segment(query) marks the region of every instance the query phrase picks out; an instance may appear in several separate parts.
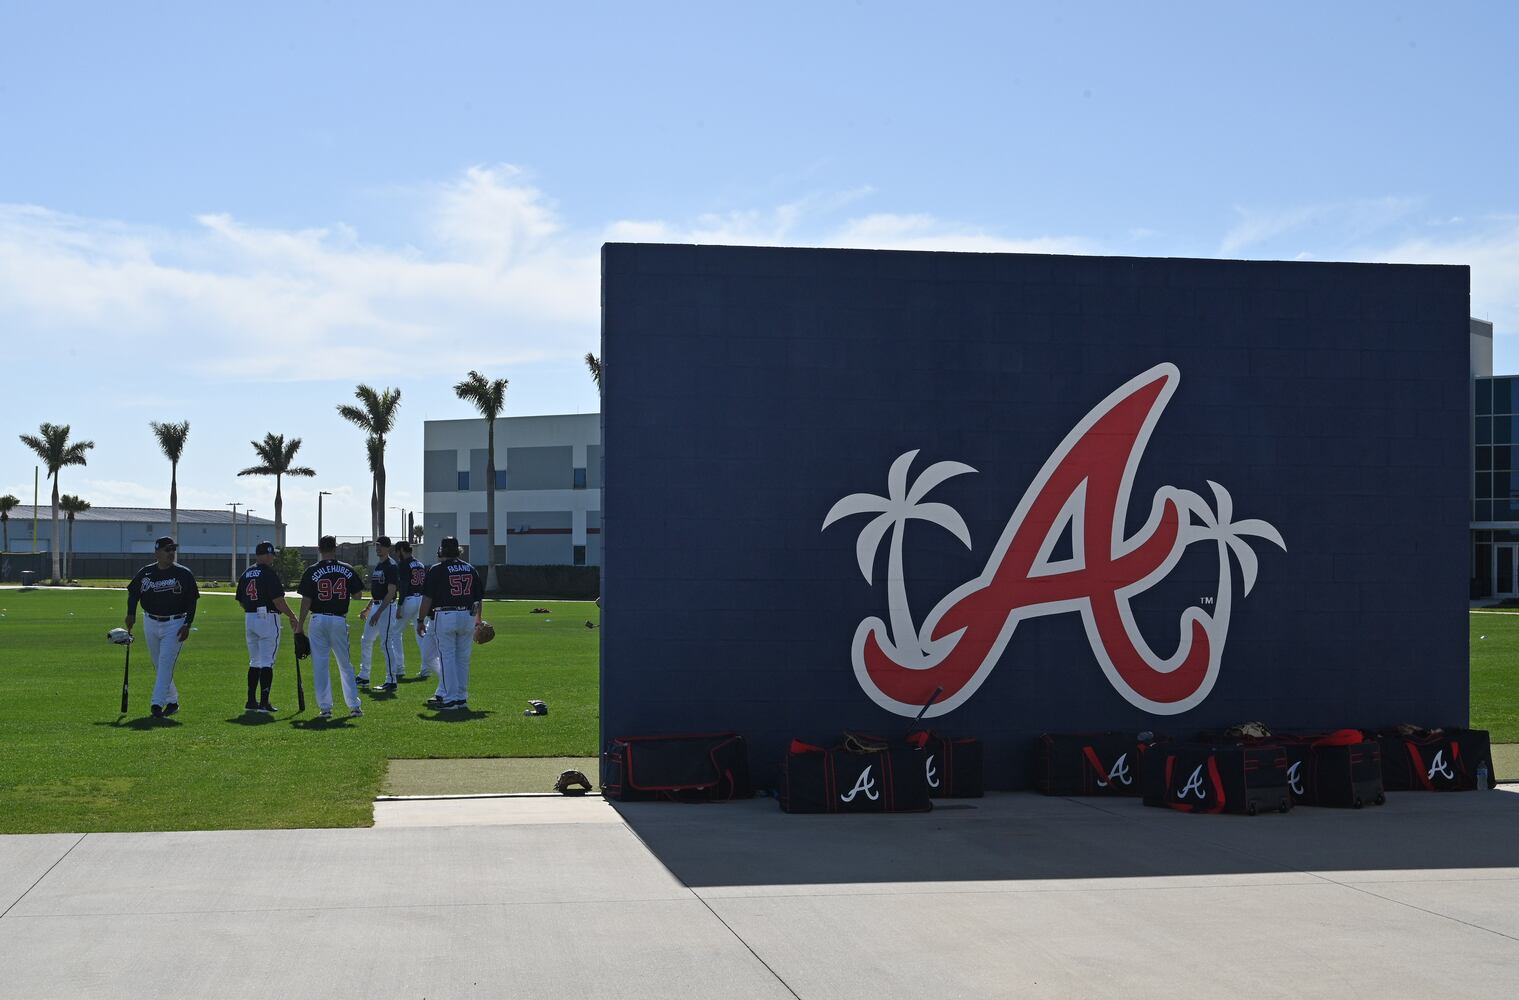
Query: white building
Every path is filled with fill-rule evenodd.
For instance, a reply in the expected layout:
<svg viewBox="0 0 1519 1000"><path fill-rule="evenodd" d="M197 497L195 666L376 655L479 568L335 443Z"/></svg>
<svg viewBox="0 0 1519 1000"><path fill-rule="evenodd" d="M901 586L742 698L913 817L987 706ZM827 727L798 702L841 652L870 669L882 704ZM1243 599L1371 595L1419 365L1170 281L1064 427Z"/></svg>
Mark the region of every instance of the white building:
<svg viewBox="0 0 1519 1000"><path fill-rule="evenodd" d="M601 414L588 414L497 418L495 432L497 565L601 565ZM480 565L486 540L486 421L481 418L424 422L424 483L423 520L425 544L432 545L443 536L454 535L469 548L469 558Z"/></svg>
<svg viewBox="0 0 1519 1000"><path fill-rule="evenodd" d="M169 509L96 506L76 516L73 532L73 551L79 555L143 555L151 559L156 537L172 534ZM249 552L260 539L274 540L274 524L271 519L238 513L234 530L231 510L180 509L177 513L180 555L231 555L235 533L237 553ZM9 551L19 553L33 551L33 508L28 503L11 510L6 530ZM36 551L51 551L52 511L49 503L36 508ZM67 516L59 511L60 549L66 549L69 540Z"/></svg>

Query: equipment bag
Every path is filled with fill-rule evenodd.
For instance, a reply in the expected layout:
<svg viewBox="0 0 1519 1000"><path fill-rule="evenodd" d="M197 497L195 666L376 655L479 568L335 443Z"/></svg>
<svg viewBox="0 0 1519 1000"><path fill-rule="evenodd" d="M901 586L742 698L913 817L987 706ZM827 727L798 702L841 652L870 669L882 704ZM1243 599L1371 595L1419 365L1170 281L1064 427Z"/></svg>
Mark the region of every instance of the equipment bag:
<svg viewBox="0 0 1519 1000"><path fill-rule="evenodd" d="M1294 741L1286 746L1289 757L1289 785L1297 801L1305 805L1321 807L1357 808L1385 803L1380 743L1372 741L1338 743L1325 739L1310 741Z"/></svg>
<svg viewBox="0 0 1519 1000"><path fill-rule="evenodd" d="M692 802L722 801L753 796L746 743L742 737L730 732L714 734L615 738L602 757L602 789L606 798L619 801L646 801L658 799Z"/></svg>
<svg viewBox="0 0 1519 1000"><path fill-rule="evenodd" d="M1496 785L1488 731L1457 728L1404 734L1392 729L1379 733L1384 783L1387 791L1449 791L1477 789L1476 771L1485 763L1488 771L1488 788Z"/></svg>
<svg viewBox="0 0 1519 1000"><path fill-rule="evenodd" d="M926 780L931 798L962 798L983 796L983 749L980 741L970 737L954 738L947 737L925 730L912 733L907 738L907 746L923 751Z"/></svg>
<svg viewBox="0 0 1519 1000"><path fill-rule="evenodd" d="M859 753L842 747L823 748L793 740L783 764L779 804L788 813L919 812L932 810L925 751L908 747L891 747Z"/></svg>
<svg viewBox="0 0 1519 1000"><path fill-rule="evenodd" d="M1144 771L1144 804L1187 812L1255 814L1268 811L1287 812L1292 806L1292 795L1288 786L1288 756L1281 746L1215 746L1200 744L1180 744L1153 748L1147 755Z"/></svg>
<svg viewBox="0 0 1519 1000"><path fill-rule="evenodd" d="M1140 743L1133 733L1113 732L1070 734L1043 734L1036 742L1035 787L1045 795L1086 796L1137 796L1141 794L1143 765L1149 749L1167 740L1160 738L1149 743Z"/></svg>

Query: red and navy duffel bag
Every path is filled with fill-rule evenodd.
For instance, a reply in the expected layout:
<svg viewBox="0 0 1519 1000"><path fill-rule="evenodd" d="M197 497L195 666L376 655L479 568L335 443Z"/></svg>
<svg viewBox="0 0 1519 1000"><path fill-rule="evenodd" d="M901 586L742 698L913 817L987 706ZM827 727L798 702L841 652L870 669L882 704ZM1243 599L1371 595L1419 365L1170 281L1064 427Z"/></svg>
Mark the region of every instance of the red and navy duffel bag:
<svg viewBox="0 0 1519 1000"><path fill-rule="evenodd" d="M825 748L793 740L782 766L779 806L788 813L866 813L921 812L932 810L924 750L914 748L871 743L872 749L865 749L857 741L846 747Z"/></svg>
<svg viewBox="0 0 1519 1000"><path fill-rule="evenodd" d="M1141 778L1146 752L1166 739L1147 734L1151 739L1141 743L1134 733L1112 732L1094 732L1067 734L1044 734L1036 740L1034 785L1042 794L1070 796L1140 796L1143 787Z"/></svg>
<svg viewBox="0 0 1519 1000"><path fill-rule="evenodd" d="M730 733L639 737L620 737L612 740L602 759L602 787L605 798L621 801L666 800L692 802L722 801L753 796L746 743L741 736Z"/></svg>
<svg viewBox="0 0 1519 1000"><path fill-rule="evenodd" d="M1405 732L1404 728L1379 732L1385 788L1389 791L1453 791L1478 789L1477 772L1483 766L1487 768L1489 789L1496 784L1488 731L1468 729L1416 730Z"/></svg>
<svg viewBox="0 0 1519 1000"><path fill-rule="evenodd" d="M925 774L931 798L978 798L984 796L983 775L983 747L978 739L966 737L954 738L941 736L925 729L907 736L907 745L923 752Z"/></svg>
<svg viewBox="0 0 1519 1000"><path fill-rule="evenodd" d="M1147 753L1144 774L1144 804L1187 812L1256 814L1271 811L1286 812L1292 807L1293 799L1288 783L1288 756L1280 745L1259 745L1212 746L1201 744L1179 744L1156 747Z"/></svg>

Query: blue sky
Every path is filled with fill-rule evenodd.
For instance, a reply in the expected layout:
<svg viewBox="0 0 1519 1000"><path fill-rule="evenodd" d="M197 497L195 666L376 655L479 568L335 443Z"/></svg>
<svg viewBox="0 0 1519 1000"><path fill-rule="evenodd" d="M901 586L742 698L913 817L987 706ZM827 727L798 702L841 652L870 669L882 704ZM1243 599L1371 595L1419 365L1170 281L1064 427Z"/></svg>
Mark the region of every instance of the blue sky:
<svg viewBox="0 0 1519 1000"><path fill-rule="evenodd" d="M421 420L469 415L449 386L471 366L510 378L508 414L592 411L599 403L578 358L597 344L597 248L605 239L1471 263L1474 313L1498 322L1497 368L1519 372L1519 194L1516 189L1519 9L1509 4L1278 4L1231 12L1209 4L886 4L864 3L654 4L0 4L0 333L6 348L7 432L0 436L0 488L30 501L32 459L14 435L50 419L97 443L88 468L66 470L63 488L99 503L166 503L167 471L146 428L152 418L192 421L180 486L186 507L243 501L272 514L272 484L235 477L266 430L298 436L320 478L286 484L292 541L314 535L315 489L329 489L328 525L345 534L366 530L368 482L362 438L332 412L359 380L403 389L402 424L390 452L390 503L420 503Z"/></svg>

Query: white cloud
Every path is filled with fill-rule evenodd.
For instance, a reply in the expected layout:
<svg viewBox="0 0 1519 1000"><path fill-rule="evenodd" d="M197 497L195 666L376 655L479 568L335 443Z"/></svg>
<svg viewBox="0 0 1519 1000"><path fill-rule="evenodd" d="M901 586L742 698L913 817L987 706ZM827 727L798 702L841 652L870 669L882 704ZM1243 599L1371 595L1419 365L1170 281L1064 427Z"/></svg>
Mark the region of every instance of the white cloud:
<svg viewBox="0 0 1519 1000"><path fill-rule="evenodd" d="M1220 245L1220 253L1225 256L1237 256L1248 248L1272 244L1291 234L1312 228L1313 243L1322 247L1327 234L1332 245L1358 241L1405 219L1418 207L1418 200L1398 197L1384 197L1288 207L1284 209L1265 209L1235 206L1236 221L1226 233ZM1281 250L1279 255L1296 256L1304 251L1304 247L1294 247L1289 250Z"/></svg>

